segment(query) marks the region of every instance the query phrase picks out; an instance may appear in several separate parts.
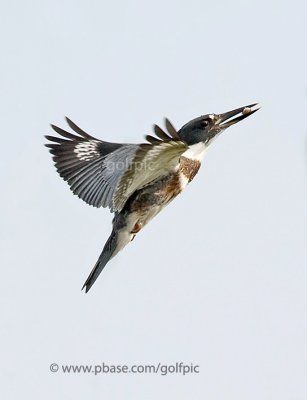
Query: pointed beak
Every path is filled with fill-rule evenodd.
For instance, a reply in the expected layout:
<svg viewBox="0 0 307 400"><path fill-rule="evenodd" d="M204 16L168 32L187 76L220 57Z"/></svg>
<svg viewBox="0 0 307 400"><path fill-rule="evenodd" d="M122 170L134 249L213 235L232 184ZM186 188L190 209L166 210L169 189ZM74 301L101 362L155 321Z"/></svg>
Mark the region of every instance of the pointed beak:
<svg viewBox="0 0 307 400"><path fill-rule="evenodd" d="M217 115L215 126L222 130L223 130L240 121L251 115L261 108L257 107L259 103L255 103L244 107L238 108L234 110L221 114Z"/></svg>

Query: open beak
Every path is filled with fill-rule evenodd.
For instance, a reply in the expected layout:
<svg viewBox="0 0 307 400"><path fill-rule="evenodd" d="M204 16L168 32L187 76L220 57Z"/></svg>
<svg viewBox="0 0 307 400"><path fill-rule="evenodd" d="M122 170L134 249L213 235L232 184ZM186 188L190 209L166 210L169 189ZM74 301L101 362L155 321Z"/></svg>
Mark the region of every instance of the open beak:
<svg viewBox="0 0 307 400"><path fill-rule="evenodd" d="M259 104L257 103L243 107L221 114L217 115L215 126L217 126L219 129L223 130L240 121L251 115L257 111L261 107L255 108ZM236 116L238 117L234 118L232 118Z"/></svg>

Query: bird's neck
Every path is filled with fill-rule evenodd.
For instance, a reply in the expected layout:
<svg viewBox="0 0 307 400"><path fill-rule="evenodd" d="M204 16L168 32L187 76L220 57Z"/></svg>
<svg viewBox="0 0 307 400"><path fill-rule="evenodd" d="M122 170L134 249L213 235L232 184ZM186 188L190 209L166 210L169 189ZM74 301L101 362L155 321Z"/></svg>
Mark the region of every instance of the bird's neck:
<svg viewBox="0 0 307 400"><path fill-rule="evenodd" d="M187 150L181 155L192 160L199 161L201 162L203 159L207 151L207 147L204 142L200 142L189 146L188 150Z"/></svg>

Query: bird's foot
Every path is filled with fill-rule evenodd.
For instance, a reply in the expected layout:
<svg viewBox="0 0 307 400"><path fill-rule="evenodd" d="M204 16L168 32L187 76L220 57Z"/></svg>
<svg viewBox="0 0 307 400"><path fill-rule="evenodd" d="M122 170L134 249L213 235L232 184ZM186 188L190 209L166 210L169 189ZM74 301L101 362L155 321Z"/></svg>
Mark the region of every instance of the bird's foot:
<svg viewBox="0 0 307 400"><path fill-rule="evenodd" d="M134 226L130 233L133 234L135 234L139 232L142 228L142 224L138 222L134 224Z"/></svg>

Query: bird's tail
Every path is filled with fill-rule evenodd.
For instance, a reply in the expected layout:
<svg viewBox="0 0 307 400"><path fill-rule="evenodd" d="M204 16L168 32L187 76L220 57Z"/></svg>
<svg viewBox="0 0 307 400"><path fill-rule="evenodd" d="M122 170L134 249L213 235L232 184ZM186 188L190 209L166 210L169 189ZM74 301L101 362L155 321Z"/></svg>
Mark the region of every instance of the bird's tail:
<svg viewBox="0 0 307 400"><path fill-rule="evenodd" d="M111 234L104 246L103 250L90 274L84 284L81 290L85 289L86 294L90 289L96 280L103 269L110 260L113 257L121 250L132 240L134 235L130 233L126 225L123 224L123 220L121 215L117 215L119 216L115 216L113 223L113 229Z"/></svg>

